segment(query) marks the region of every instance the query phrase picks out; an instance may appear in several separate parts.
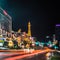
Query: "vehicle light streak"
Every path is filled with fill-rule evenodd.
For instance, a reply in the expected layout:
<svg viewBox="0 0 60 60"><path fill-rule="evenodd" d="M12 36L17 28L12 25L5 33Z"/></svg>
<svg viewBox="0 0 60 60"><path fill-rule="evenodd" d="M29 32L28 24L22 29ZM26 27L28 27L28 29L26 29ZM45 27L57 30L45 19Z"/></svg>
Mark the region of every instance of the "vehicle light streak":
<svg viewBox="0 0 60 60"><path fill-rule="evenodd" d="M32 56L40 54L51 51L52 50L48 49L46 50L42 51L44 50L35 50L34 52L23 55L18 56L14 57L10 58L12 57L4 59L5 60L14 60L21 59Z"/></svg>

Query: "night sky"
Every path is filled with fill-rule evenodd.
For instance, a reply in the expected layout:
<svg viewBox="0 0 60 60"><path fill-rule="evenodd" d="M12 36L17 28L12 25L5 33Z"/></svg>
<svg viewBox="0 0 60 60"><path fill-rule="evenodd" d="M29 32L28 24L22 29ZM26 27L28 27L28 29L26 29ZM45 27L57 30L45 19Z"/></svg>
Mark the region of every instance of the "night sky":
<svg viewBox="0 0 60 60"><path fill-rule="evenodd" d="M43 1L33 0L34 1L30 0L0 0L0 5L3 9L7 11L8 14L12 17L13 25L13 30L17 31L20 27L22 30L22 31L26 31L27 33L27 24L29 20L31 23L32 36L34 36L38 38L39 39L45 37L47 35L53 35L51 34L55 33L55 24L56 24L60 23L59 19L60 20L59 14L60 16L59 11L59 3L57 1L53 1L49 0L50 1L44 0L46 1L41 0Z"/></svg>

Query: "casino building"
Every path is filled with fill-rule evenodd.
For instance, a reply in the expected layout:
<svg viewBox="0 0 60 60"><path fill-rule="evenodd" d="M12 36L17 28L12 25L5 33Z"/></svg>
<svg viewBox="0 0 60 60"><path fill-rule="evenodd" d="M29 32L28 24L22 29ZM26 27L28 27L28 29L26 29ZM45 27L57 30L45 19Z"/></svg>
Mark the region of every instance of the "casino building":
<svg viewBox="0 0 60 60"><path fill-rule="evenodd" d="M60 24L56 24L55 29L56 39L58 42L57 46L59 47L59 51L60 49Z"/></svg>
<svg viewBox="0 0 60 60"><path fill-rule="evenodd" d="M11 16L7 14L5 10L3 10L0 6L0 35L5 33L6 31L11 32L12 30L12 20Z"/></svg>

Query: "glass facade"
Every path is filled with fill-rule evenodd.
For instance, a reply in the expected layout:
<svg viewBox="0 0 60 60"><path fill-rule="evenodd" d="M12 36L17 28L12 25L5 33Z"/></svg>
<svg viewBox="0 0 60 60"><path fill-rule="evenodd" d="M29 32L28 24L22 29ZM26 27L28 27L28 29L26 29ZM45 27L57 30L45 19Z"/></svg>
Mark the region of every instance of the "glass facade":
<svg viewBox="0 0 60 60"><path fill-rule="evenodd" d="M4 30L8 32L11 32L12 30L12 19L1 7L0 10L0 34L4 32Z"/></svg>

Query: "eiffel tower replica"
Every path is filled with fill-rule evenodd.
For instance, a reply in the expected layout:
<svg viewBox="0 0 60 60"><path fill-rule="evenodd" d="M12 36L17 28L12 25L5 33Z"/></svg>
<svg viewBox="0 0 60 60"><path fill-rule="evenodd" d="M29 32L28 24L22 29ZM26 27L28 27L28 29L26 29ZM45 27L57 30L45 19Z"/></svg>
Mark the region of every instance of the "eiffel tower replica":
<svg viewBox="0 0 60 60"><path fill-rule="evenodd" d="M31 36L31 24L29 20L28 25L28 36L32 37Z"/></svg>

